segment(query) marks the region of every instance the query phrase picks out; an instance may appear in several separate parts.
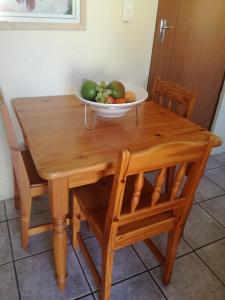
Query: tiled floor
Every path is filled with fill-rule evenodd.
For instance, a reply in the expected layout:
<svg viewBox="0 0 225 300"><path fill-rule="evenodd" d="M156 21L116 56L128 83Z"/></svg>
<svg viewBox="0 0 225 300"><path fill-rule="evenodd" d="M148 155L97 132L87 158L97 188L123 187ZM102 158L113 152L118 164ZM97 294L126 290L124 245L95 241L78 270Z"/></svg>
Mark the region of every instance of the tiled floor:
<svg viewBox="0 0 225 300"><path fill-rule="evenodd" d="M171 283L167 286L163 285L161 279L161 268L150 252L143 243L138 243L132 246L117 251L115 256L111 299L126 299L155 300L160 299L178 300L189 299L200 300L225 299L225 153L211 156L208 162L205 174L200 183L190 215L178 251ZM29 251L21 250L19 235L19 227L20 223L19 212L14 209L13 200L0 202L0 300L44 300L83 299L87 300L98 299L98 292L83 258L79 250L74 251L70 243L70 233L68 229L68 277L65 292L60 292L57 288L54 276L51 235L50 233L44 233L30 238ZM32 225L44 222L49 219L47 199L43 198L36 201L32 210ZM100 270L100 252L99 247L94 237L83 224L82 229L87 247L94 253L95 262ZM165 250L166 235L154 239L159 248Z"/></svg>

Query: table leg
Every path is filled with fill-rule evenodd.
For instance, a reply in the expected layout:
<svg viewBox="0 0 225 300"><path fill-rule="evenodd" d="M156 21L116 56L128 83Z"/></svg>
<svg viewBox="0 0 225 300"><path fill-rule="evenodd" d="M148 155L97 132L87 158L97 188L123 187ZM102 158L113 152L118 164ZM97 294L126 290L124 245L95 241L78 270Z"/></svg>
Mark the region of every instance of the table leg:
<svg viewBox="0 0 225 300"><path fill-rule="evenodd" d="M58 178L60 179L49 180L49 190L50 206L52 214L53 232L53 248L54 258L56 273L56 278L59 289L62 290L65 288L66 277L67 273L66 270L67 248L66 220L66 217L68 213L69 196L68 183L67 178Z"/></svg>

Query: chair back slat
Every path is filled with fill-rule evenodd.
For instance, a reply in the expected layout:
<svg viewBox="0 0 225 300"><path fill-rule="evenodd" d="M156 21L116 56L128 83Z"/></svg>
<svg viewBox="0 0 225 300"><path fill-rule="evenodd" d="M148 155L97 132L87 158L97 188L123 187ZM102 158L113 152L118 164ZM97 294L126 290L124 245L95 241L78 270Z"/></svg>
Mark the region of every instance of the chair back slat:
<svg viewBox="0 0 225 300"><path fill-rule="evenodd" d="M175 113L181 116L187 115L188 111L187 112L188 107L187 109L186 105L183 105L179 103L177 103L175 107Z"/></svg>
<svg viewBox="0 0 225 300"><path fill-rule="evenodd" d="M165 182L166 174L166 170L167 170L166 168L162 168L156 178L155 183L154 191L151 198L151 207L155 206L160 197L160 194L163 186Z"/></svg>
<svg viewBox="0 0 225 300"><path fill-rule="evenodd" d="M156 77L154 81L154 82L152 90L152 100L155 101L169 109L172 110L186 118L190 119L192 114L193 109L197 98L197 91L190 91L186 89L182 86L175 82L169 81L163 81L160 77ZM166 101L161 100L166 97Z"/></svg>
<svg viewBox="0 0 225 300"><path fill-rule="evenodd" d="M188 141L172 142L160 145L144 150L133 153L127 150L121 152L119 158L115 175L108 208L106 221L108 228L114 228L114 235L119 226L129 224L133 222L143 220L156 214L172 211L176 214L179 207L179 213L185 221L184 215L188 213L199 181L201 177L213 144L214 137L209 135L204 142L192 142ZM155 179L155 181L147 202L142 198L144 181L144 172L158 170L159 172ZM172 167L177 169L173 179L170 195L165 193L165 179L167 170ZM133 191L130 198L130 210L124 209L127 199L126 194L126 185L129 180L129 176L137 176L134 182ZM187 166L189 166L189 172L186 172ZM143 200L145 203L143 206Z"/></svg>
<svg viewBox="0 0 225 300"><path fill-rule="evenodd" d="M133 213L138 205L139 204L141 192L144 184L144 173L139 173L137 176L137 177L134 184L134 188L133 195L131 201L131 212Z"/></svg>
<svg viewBox="0 0 225 300"><path fill-rule="evenodd" d="M176 173L175 180L172 186L170 197L170 201L174 200L178 192L181 185L182 181L184 178L187 167L187 163L186 163L179 165L179 168Z"/></svg>
<svg viewBox="0 0 225 300"><path fill-rule="evenodd" d="M167 104L168 105L166 105L168 109L172 110L172 100L170 99L168 99Z"/></svg>
<svg viewBox="0 0 225 300"><path fill-rule="evenodd" d="M163 95L159 95L158 100L159 98L158 103L161 105L163 105L163 99L164 99Z"/></svg>

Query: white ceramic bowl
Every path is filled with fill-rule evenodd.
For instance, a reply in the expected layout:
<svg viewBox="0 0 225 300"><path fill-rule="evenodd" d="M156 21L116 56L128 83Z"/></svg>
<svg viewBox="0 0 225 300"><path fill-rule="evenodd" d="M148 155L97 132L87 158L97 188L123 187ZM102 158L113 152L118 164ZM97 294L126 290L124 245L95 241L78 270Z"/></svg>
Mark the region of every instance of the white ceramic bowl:
<svg viewBox="0 0 225 300"><path fill-rule="evenodd" d="M120 104L107 104L90 101L83 98L82 97L80 93L80 89L78 89L75 93L76 97L85 104L90 106L94 108L99 116L108 118L112 118L121 117L123 116L130 110L134 107L142 102L147 99L148 95L148 93L144 88L130 84L128 84L124 83L125 89L127 91L131 91L135 93L136 97L136 101L128 103Z"/></svg>

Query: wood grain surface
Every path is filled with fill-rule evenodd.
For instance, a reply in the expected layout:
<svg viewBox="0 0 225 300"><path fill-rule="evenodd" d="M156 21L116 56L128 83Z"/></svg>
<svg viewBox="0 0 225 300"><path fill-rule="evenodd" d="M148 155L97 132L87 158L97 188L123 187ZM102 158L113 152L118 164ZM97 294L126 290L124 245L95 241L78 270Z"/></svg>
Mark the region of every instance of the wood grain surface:
<svg viewBox="0 0 225 300"><path fill-rule="evenodd" d="M143 103L139 109L139 124L136 126L136 121L135 110L130 111L125 117L114 119L98 119L96 127L91 130L87 130L84 125L84 107L73 95L66 96L57 96L21 99L17 99L13 101L13 105L23 132L25 140L29 148L38 172L41 177L48 180L63 177L71 177L69 187L82 184L82 178L91 182L103 176L102 172L113 173L114 165L118 152L122 149L139 150L159 144L171 141L185 140L194 141L203 140L211 133L201 127L179 116L155 103L149 102ZM220 138L215 136L215 146L219 146L222 142Z"/></svg>
<svg viewBox="0 0 225 300"><path fill-rule="evenodd" d="M49 195L52 217L53 239L53 248L56 276L59 289L64 290L66 282L66 260L67 256L66 233L65 229L68 210L69 188L95 182L106 175L115 173L115 165L118 152L123 149L140 150L167 142L180 141L186 141L203 142L207 140L210 132L153 102L147 102L142 104L139 110L139 121L137 125L135 110L131 110L125 117L114 119L98 119L96 126L93 130L86 130L84 123L84 106L72 95L66 96L57 96L21 99L14 99L13 105L24 135L25 141L29 149L38 173L42 178L48 180ZM213 140L214 146L218 146L223 142L215 135Z"/></svg>

